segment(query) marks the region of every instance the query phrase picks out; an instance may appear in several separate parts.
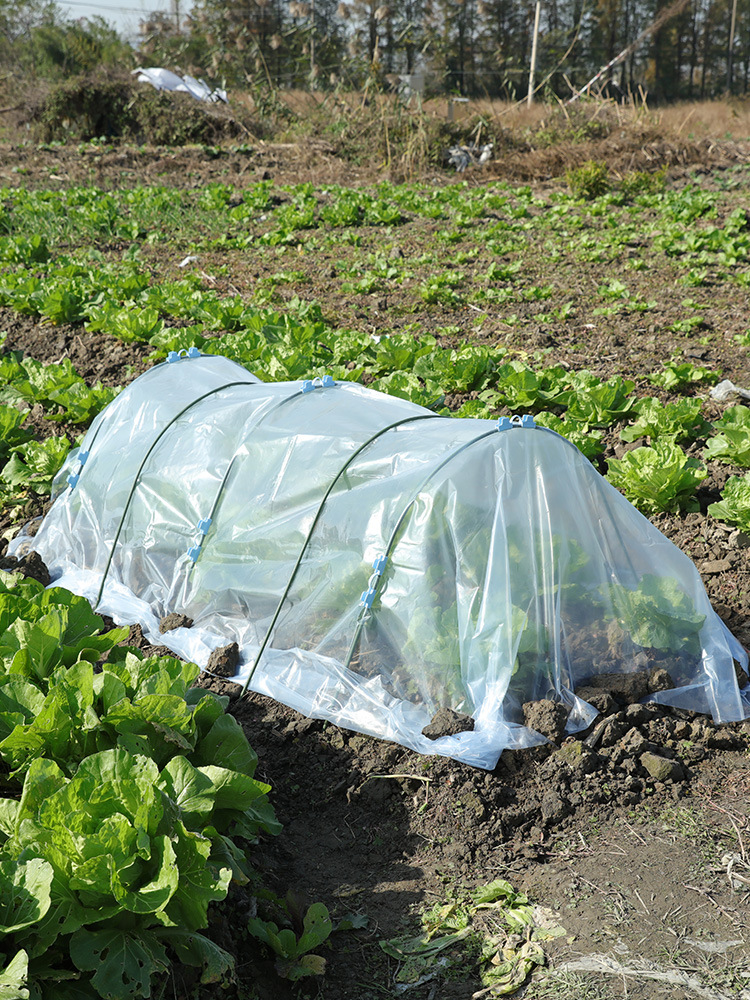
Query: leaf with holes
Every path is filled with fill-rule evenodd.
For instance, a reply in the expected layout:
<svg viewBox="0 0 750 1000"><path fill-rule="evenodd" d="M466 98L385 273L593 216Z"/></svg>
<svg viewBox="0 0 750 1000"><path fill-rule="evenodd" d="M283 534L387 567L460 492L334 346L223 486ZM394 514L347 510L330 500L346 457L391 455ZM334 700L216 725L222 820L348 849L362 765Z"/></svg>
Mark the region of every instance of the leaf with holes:
<svg viewBox="0 0 750 1000"><path fill-rule="evenodd" d="M154 933L141 930L136 934L117 928L95 931L82 929L73 934L70 943L70 952L73 962L80 971L94 973L91 982L104 1000L127 1000L151 996L151 980L153 976L166 970L168 963L165 949Z"/></svg>

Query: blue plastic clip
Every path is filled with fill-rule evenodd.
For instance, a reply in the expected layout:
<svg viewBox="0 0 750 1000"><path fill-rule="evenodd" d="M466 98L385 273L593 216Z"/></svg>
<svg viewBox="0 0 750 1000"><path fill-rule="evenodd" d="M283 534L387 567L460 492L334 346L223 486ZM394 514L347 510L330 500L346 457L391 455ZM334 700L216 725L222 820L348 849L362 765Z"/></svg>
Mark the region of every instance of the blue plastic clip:
<svg viewBox="0 0 750 1000"><path fill-rule="evenodd" d="M371 607L374 600L376 594L376 590L374 587L370 587L370 588L362 593L360 601L361 605L367 608Z"/></svg>
<svg viewBox="0 0 750 1000"><path fill-rule="evenodd" d="M373 562L373 568L378 575L381 575L387 563L387 555L379 555Z"/></svg>
<svg viewBox="0 0 750 1000"><path fill-rule="evenodd" d="M80 464L82 468L85 465L89 457L89 451L80 451L77 457L77 460Z"/></svg>
<svg viewBox="0 0 750 1000"><path fill-rule="evenodd" d="M178 352L170 351L167 356L167 363L174 363L185 358L195 358L203 356L197 347L193 346L188 349L183 349Z"/></svg>
<svg viewBox="0 0 750 1000"><path fill-rule="evenodd" d="M80 476L79 474L70 474L67 478L67 482L71 488L75 488L79 480Z"/></svg>
<svg viewBox="0 0 750 1000"><path fill-rule="evenodd" d="M302 392L307 393L319 388L328 388L336 385L335 380L329 375L321 377L317 377L312 380L304 380L302 384Z"/></svg>
<svg viewBox="0 0 750 1000"><path fill-rule="evenodd" d="M200 546L196 545L188 549L187 554L191 561L194 563L196 562L200 553Z"/></svg>
<svg viewBox="0 0 750 1000"><path fill-rule="evenodd" d="M533 415L529 414L524 414L521 419L521 425L525 428L532 428L536 427L535 421Z"/></svg>
<svg viewBox="0 0 750 1000"><path fill-rule="evenodd" d="M197 530L204 536L208 533L212 520L211 518L205 518L198 521Z"/></svg>
<svg viewBox="0 0 750 1000"><path fill-rule="evenodd" d="M505 416L503 416L498 419L497 430L502 431L509 429L513 426L512 422L510 418Z"/></svg>

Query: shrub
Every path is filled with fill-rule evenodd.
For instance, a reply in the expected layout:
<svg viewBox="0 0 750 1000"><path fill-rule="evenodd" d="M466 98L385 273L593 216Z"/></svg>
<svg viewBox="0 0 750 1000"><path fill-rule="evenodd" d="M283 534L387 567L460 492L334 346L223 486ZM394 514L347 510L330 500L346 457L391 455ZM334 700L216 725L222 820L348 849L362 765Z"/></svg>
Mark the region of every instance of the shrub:
<svg viewBox="0 0 750 1000"><path fill-rule="evenodd" d="M571 192L576 197L591 200L604 194L609 190L610 184L608 167L605 163L591 160L584 163L581 167L568 169L566 173L566 181Z"/></svg>
<svg viewBox="0 0 750 1000"><path fill-rule="evenodd" d="M128 76L110 79L95 75L80 75L52 87L31 115L39 139L45 142L61 140L85 141L104 136L160 145L183 145L189 143L213 143L224 137L239 136L240 128L233 118L221 113L222 109L198 101L186 94L156 91L150 85L137 83Z"/></svg>

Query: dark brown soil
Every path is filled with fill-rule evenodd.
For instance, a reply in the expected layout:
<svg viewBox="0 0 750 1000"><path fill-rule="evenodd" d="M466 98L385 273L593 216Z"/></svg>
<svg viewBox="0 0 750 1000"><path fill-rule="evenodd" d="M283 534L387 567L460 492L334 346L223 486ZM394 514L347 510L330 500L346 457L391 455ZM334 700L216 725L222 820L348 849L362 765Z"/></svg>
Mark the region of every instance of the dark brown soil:
<svg viewBox="0 0 750 1000"><path fill-rule="evenodd" d="M256 694L240 699L237 687L205 673L199 683L231 698L231 708L260 758L258 777L270 782L283 833L253 851L266 884L282 895L290 889L309 901L322 900L337 919L353 913L368 918L365 929L336 933L320 951L329 959L325 977L294 986L274 976L271 964L244 931L249 895L238 892L214 912L213 937L238 955L239 987L216 995L281 1000L302 994L333 1000L373 1000L399 996L394 979L397 968L378 942L417 928L421 910L496 878L505 878L555 914L567 933L549 948L551 970L537 973L521 994L527 997L672 999L741 997L748 975L745 889L750 884L748 814L750 729L746 723L720 727L691 713L628 703L638 694L611 688L600 693L602 714L589 731L567 740L547 706L526 706L553 741L545 747L505 754L489 774L442 758L421 757L403 748L309 719ZM659 297L658 315L624 311L604 319L534 323L531 313L512 331L496 316L481 329L481 339L508 346L550 349L545 361L638 378L638 392L654 394L642 377L674 353L719 369L739 385L750 386L750 362L733 337L747 328L750 300L747 287L722 288L703 313L712 338L706 345L667 330L687 293L666 263L629 274L638 295ZM277 179L353 182L359 169L336 162L329 151L261 148L209 160L198 149L125 151L102 154L13 148L2 151L3 182L17 182L13 167L22 165L31 184L49 184L52 166L59 184L96 183L104 187L149 182L192 186L219 179L241 186L269 172ZM711 463L694 515L654 517L657 526L695 560L716 610L741 642L750 645L750 538L705 515L729 475L739 471ZM48 362L68 357L87 380L122 385L144 368L149 350L71 327L51 327L4 311L0 323L8 332L6 345ZM338 257L323 248L314 259L299 255L308 280L300 294L317 299L332 322L374 332L415 322L449 342L473 331L470 311L406 311L406 290L383 302L346 296L329 277ZM576 157L522 153L470 179L475 184L503 175L543 179L580 160ZM414 1000L468 1000L482 987L469 960L456 973L440 975L404 994ZM662 163L675 164L670 183L682 184L686 162L715 162L708 185L745 150L686 144L678 155L672 147L661 151ZM528 263L536 281L553 280L559 289L596 287L602 279L596 266L582 264L559 270L531 246ZM244 252L227 259L223 282L245 291L274 263ZM387 238L415 258L438 226L415 219ZM165 995L192 997L195 984L179 972ZM605 461L623 449L616 427L607 439ZM617 152L616 166L641 163L632 149ZM380 233L362 234L369 247L379 245ZM136 626L130 643L149 649ZM60 431L39 417L40 434ZM540 199L562 182L539 186ZM623 251L634 259L641 248Z"/></svg>

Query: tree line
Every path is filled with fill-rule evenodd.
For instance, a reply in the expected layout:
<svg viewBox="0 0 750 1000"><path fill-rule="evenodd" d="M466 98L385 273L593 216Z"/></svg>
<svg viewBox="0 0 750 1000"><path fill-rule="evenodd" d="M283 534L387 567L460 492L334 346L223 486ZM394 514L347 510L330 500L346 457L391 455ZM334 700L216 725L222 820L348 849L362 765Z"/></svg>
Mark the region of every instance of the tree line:
<svg viewBox="0 0 750 1000"><path fill-rule="evenodd" d="M186 0L170 0L171 9L143 20L135 51L101 18L73 21L64 17L52 0L0 0L0 57L4 63L41 76L64 76L100 65L133 66L138 60L209 77L232 87L329 89L408 86L408 92L508 99L522 99L527 93L536 0L199 0L189 7ZM643 41L598 77L592 89L617 97L646 94L651 102L711 98L725 93L746 94L750 77L750 0L666 0L541 0L536 78L544 97L570 98L646 31Z"/></svg>

